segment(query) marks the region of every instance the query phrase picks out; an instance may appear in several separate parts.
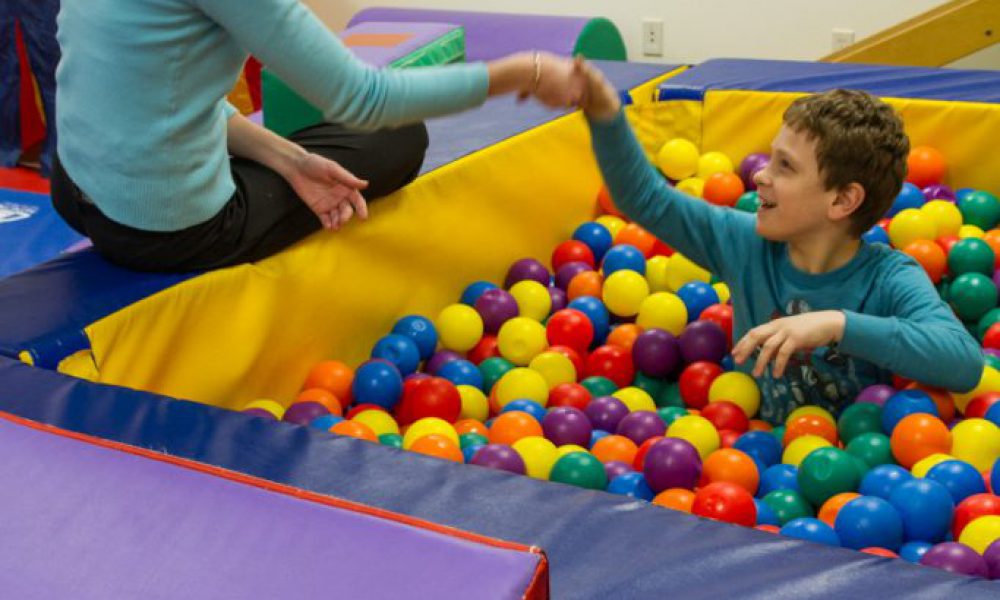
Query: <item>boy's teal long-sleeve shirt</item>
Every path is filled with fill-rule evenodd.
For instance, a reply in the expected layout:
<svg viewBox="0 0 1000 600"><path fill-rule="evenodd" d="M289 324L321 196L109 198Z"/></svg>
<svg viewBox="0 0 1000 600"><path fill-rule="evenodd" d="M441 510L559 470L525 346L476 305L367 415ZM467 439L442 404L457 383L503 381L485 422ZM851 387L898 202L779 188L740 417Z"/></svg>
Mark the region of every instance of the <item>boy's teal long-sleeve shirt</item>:
<svg viewBox="0 0 1000 600"><path fill-rule="evenodd" d="M721 277L730 287L734 312L734 341L738 341L749 329L773 319L812 311L841 309L847 318L842 341L835 348L825 347L793 357L783 377L777 380L768 373L758 379L762 395L761 418L780 424L792 409L805 404L820 405L836 413L866 386L890 381L893 373L930 385L965 392L977 385L984 365L980 348L940 297L921 267L909 257L882 244L863 244L851 262L828 273L809 274L799 270L789 260L786 243L767 241L755 232L755 216L690 197L670 186L649 163L621 111L611 122L591 122L593 147L609 191L622 212L693 261ZM740 369L749 372L753 366L750 360Z"/></svg>

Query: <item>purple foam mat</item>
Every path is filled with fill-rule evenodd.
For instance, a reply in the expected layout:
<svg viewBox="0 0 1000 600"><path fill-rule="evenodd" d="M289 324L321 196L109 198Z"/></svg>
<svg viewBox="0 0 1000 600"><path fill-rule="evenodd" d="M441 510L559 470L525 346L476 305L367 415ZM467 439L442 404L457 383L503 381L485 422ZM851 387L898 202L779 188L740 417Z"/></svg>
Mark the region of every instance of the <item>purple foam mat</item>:
<svg viewBox="0 0 1000 600"><path fill-rule="evenodd" d="M183 467L60 436L0 419L0 597L22 600L62 598L104 600L122 598L166 599L339 598L521 598L531 581L539 556L490 546L404 524L288 496Z"/></svg>
<svg viewBox="0 0 1000 600"><path fill-rule="evenodd" d="M350 27L338 35L349 44L353 52L367 63L377 66L385 66L429 44L453 30L457 29L459 25L443 23L405 22L387 22L367 21ZM357 35L402 35L408 37L391 46L367 45L351 45L351 37Z"/></svg>

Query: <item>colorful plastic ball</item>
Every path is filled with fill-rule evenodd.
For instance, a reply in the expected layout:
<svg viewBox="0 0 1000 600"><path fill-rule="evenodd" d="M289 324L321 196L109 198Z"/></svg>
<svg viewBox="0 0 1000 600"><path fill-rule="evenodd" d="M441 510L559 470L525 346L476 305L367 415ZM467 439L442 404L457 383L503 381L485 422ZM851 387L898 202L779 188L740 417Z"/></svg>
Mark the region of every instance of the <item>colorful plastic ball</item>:
<svg viewBox="0 0 1000 600"><path fill-rule="evenodd" d="M546 408L533 400L523 399L517 399L508 403L501 409L500 414L514 411L518 411L526 413L530 415L541 424L543 418L548 414Z"/></svg>
<svg viewBox="0 0 1000 600"><path fill-rule="evenodd" d="M735 170L732 161L726 154L718 151L711 151L703 154L699 157L697 176L702 179L706 179L715 173L731 173Z"/></svg>
<svg viewBox="0 0 1000 600"><path fill-rule="evenodd" d="M705 180L705 184L702 195L704 199L713 204L721 206L733 207L739 198L745 191L744 185L739 176L731 172L719 172L708 176Z"/></svg>
<svg viewBox="0 0 1000 600"><path fill-rule="evenodd" d="M296 397L295 402L313 402L323 405L329 413L339 416L343 415L343 408L341 403L333 394L322 388L311 388L301 391Z"/></svg>
<svg viewBox="0 0 1000 600"><path fill-rule="evenodd" d="M937 416L938 412L935 404L928 394L920 390L902 390L894 394L888 399L883 407L882 416L882 429L884 433L890 434L901 420L908 415L919 413L924 413Z"/></svg>
<svg viewBox="0 0 1000 600"><path fill-rule="evenodd" d="M599 190L597 196L597 201L600 208L605 214L617 216L619 217L623 216L615 204L606 186L602 185Z"/></svg>
<svg viewBox="0 0 1000 600"><path fill-rule="evenodd" d="M888 233L885 228L878 225L874 225L861 236L862 241L870 244L881 243L886 245L890 244Z"/></svg>
<svg viewBox="0 0 1000 600"><path fill-rule="evenodd" d="M700 361L719 363L728 351L729 341L720 326L710 321L693 321L686 326L678 339L682 358L687 363L692 363Z"/></svg>
<svg viewBox="0 0 1000 600"><path fill-rule="evenodd" d="M652 397L646 391L634 386L627 386L614 391L611 395L617 398L632 412L642 411L653 412L657 409Z"/></svg>
<svg viewBox="0 0 1000 600"><path fill-rule="evenodd" d="M962 213L964 223L974 225L984 230L993 229L1000 221L1000 201L995 195L985 191L974 191L966 195L957 205Z"/></svg>
<svg viewBox="0 0 1000 600"><path fill-rule="evenodd" d="M334 424L329 430L332 433L339 435L363 440L378 443L378 439L372 429L363 423L351 420L343 420Z"/></svg>
<svg viewBox="0 0 1000 600"><path fill-rule="evenodd" d="M570 285L577 276L583 273L596 273L595 269L583 262L570 262L560 266L556 271L554 282L556 286L564 291L568 291Z"/></svg>
<svg viewBox="0 0 1000 600"><path fill-rule="evenodd" d="M748 491L751 495L757 492L759 486L760 478L756 463L750 456L738 450L730 448L722 448L709 455L703 462L703 482L709 482L724 481L738 485Z"/></svg>
<svg viewBox="0 0 1000 600"><path fill-rule="evenodd" d="M855 400L855 404L862 403L874 404L882 408L890 397L896 393L896 390L891 386L883 384L874 384L865 388L860 392Z"/></svg>
<svg viewBox="0 0 1000 600"><path fill-rule="evenodd" d="M460 417L462 410L462 396L456 386L448 380L438 377L429 377L417 381L407 386L402 399L395 411L398 422L404 425L429 417L435 417L452 424Z"/></svg>
<svg viewBox="0 0 1000 600"><path fill-rule="evenodd" d="M591 322L593 329L593 340L591 345L601 344L607 336L610 329L610 316L607 309L598 297L584 296L573 299L569 304L568 308L577 310L583 313ZM569 346L583 353L586 349L580 349L575 346Z"/></svg>
<svg viewBox="0 0 1000 600"><path fill-rule="evenodd" d="M623 218L611 215L605 214L594 219L595 222L605 227L609 232L613 238L626 224L626 222Z"/></svg>
<svg viewBox="0 0 1000 600"><path fill-rule="evenodd" d="M798 539L834 547L840 547L840 541L834 529L826 523L816 518L804 517L800 517L788 522L780 528L780 534L794 539Z"/></svg>
<svg viewBox="0 0 1000 600"><path fill-rule="evenodd" d="M984 419L967 419L957 424L952 430L953 442L951 453L955 458L971 463L978 471L984 472L992 468L997 459L1000 458L1000 427Z"/></svg>
<svg viewBox="0 0 1000 600"><path fill-rule="evenodd" d="M552 387L549 393L548 406L553 407L567 406L576 408L583 410L588 406L592 398L590 392L579 383L571 382L573 383L562 383Z"/></svg>
<svg viewBox="0 0 1000 600"><path fill-rule="evenodd" d="M649 286L643 275L634 271L623 269L607 275L603 286L602 299L610 312L620 317L629 317L637 315L642 302L649 294Z"/></svg>
<svg viewBox="0 0 1000 600"><path fill-rule="evenodd" d="M690 364L684 368L679 377L679 392L686 405L692 408L699 409L703 408L709 403L711 388L715 380L723 375L723 368L714 363L705 361L698 361ZM724 398L735 402L739 402L728 398Z"/></svg>
<svg viewBox="0 0 1000 600"><path fill-rule="evenodd" d="M436 375L439 369L449 362L462 359L462 355L452 350L443 349L434 353L424 364L423 374L430 375Z"/></svg>
<svg viewBox="0 0 1000 600"><path fill-rule="evenodd" d="M593 398L584 410L593 427L593 428L608 431L615 431L623 418L630 413L626 405L618 399L611 396L606 395Z"/></svg>
<svg viewBox="0 0 1000 600"><path fill-rule="evenodd" d="M693 489L697 484L702 474L702 461L696 448L689 442L680 438L666 437L664 438L650 438L643 446L646 451L641 457L637 451L634 461L641 462L641 468L650 487L657 493L673 488Z"/></svg>
<svg viewBox="0 0 1000 600"><path fill-rule="evenodd" d="M332 426L344 420L343 417L327 413L319 416L314 419L309 423L309 427L324 431L329 431Z"/></svg>
<svg viewBox="0 0 1000 600"><path fill-rule="evenodd" d="M782 449L780 442L770 433L761 431L750 431L740 436L732 447L747 454L765 468L779 463L781 457Z"/></svg>
<svg viewBox="0 0 1000 600"><path fill-rule="evenodd" d="M674 294L666 292L657 292L646 297L640 305L636 323L645 330L655 328L662 329L676 336L680 335L688 321L687 309L683 301Z"/></svg>
<svg viewBox="0 0 1000 600"><path fill-rule="evenodd" d="M848 443L846 449L849 453L862 461L870 468L886 464L895 464L892 452L890 438L882 433L869 432L857 436Z"/></svg>
<svg viewBox="0 0 1000 600"><path fill-rule="evenodd" d="M919 146L912 148L907 158L907 172L906 181L911 183L918 188L923 188L936 183L941 183L945 174L947 167L943 154L938 150L930 146Z"/></svg>
<svg viewBox="0 0 1000 600"><path fill-rule="evenodd" d="M948 254L947 261L948 270L954 278L966 273L979 273L989 276L993 275L996 256L993 250L985 240L972 237L967 237L956 242Z"/></svg>
<svg viewBox="0 0 1000 600"><path fill-rule="evenodd" d="M489 444L478 449L478 450L469 462L475 465L506 471L520 475L526 474L526 465L518 452L508 445L498 444Z"/></svg>
<svg viewBox="0 0 1000 600"><path fill-rule="evenodd" d="M904 539L908 541L914 540L932 542L943 541L948 533L955 506L951 495L944 486L934 481L925 479L912 479L901 483L892 490L888 501L896 508L902 519L904 528Z"/></svg>
<svg viewBox="0 0 1000 600"><path fill-rule="evenodd" d="M532 436L543 436L542 427L534 417L522 411L510 411L499 414L489 427L489 438L491 443L511 445L522 438Z"/></svg>
<svg viewBox="0 0 1000 600"><path fill-rule="evenodd" d="M591 452L596 457L603 463L617 461L631 464L635 457L638 447L632 440L624 436L612 434L603 437L592 445Z"/></svg>
<svg viewBox="0 0 1000 600"><path fill-rule="evenodd" d="M880 465L875 467L863 476L858 490L862 495L876 497L889 500L893 491L901 484L914 480L914 476L905 469L897 465Z"/></svg>
<svg viewBox="0 0 1000 600"><path fill-rule="evenodd" d="M869 496L862 496L849 502L841 508L835 522L835 529L844 548L861 549L875 546L895 551L899 549L903 541L903 522L899 512L885 499Z"/></svg>
<svg viewBox="0 0 1000 600"><path fill-rule="evenodd" d="M540 322L549 316L552 305L548 285L543 285L533 280L524 280L514 284L509 291L519 308L519 316Z"/></svg>
<svg viewBox="0 0 1000 600"><path fill-rule="evenodd" d="M762 497L773 491L782 490L790 490L798 492L797 466L782 464L775 464L765 469L761 474L758 495Z"/></svg>
<svg viewBox="0 0 1000 600"><path fill-rule="evenodd" d="M617 346L627 351L631 351L638 336L642 331L642 328L632 323L620 323L612 328L606 340L607 345Z"/></svg>
<svg viewBox="0 0 1000 600"><path fill-rule="evenodd" d="M936 545L929 549L920 560L919 564L937 568L950 572L955 573L986 578L989 576L989 570L985 560L970 547L958 542L945 542Z"/></svg>
<svg viewBox="0 0 1000 600"><path fill-rule="evenodd" d="M631 463L627 463L620 461L609 461L604 463L606 478L608 482L625 473L634 472Z"/></svg>
<svg viewBox="0 0 1000 600"><path fill-rule="evenodd" d="M906 468L911 468L920 460L935 453L946 453L951 449L952 441L952 435L948 428L940 419L925 413L914 413L902 418L892 431L891 444L893 455L898 463Z"/></svg>
<svg viewBox="0 0 1000 600"><path fill-rule="evenodd" d="M801 494L797 491L789 489L779 489L767 493L762 499L773 511L780 525L786 524L794 519L814 516L813 509Z"/></svg>
<svg viewBox="0 0 1000 600"><path fill-rule="evenodd" d="M701 415L710 421L719 431L726 430L741 434L747 431L749 427L749 420L746 415L740 407L734 403L724 400L711 402L701 410Z"/></svg>
<svg viewBox="0 0 1000 600"><path fill-rule="evenodd" d="M1000 516L1000 497L987 493L972 495L959 503L956 507L952 524L952 537L959 540L964 529L970 522L984 516Z"/></svg>
<svg viewBox="0 0 1000 600"><path fill-rule="evenodd" d="M386 360L394 364L402 375L408 375L416 371L421 359L419 348L416 343L411 337L400 334L390 334L381 338L375 345L370 358Z"/></svg>
<svg viewBox="0 0 1000 600"><path fill-rule="evenodd" d="M641 410L635 412L631 412L620 421L615 433L631 439L636 445L640 445L648 439L663 436L666 430L666 425L659 417L656 412Z"/></svg>
<svg viewBox="0 0 1000 600"><path fill-rule="evenodd" d="M688 177L676 183L676 190L697 198L701 198L704 190L705 182L703 179L696 177Z"/></svg>
<svg viewBox="0 0 1000 600"><path fill-rule="evenodd" d="M634 378L635 372L631 353L615 346L605 345L597 348L588 356L585 371L588 377L593 376L600 376L608 378L616 384L619 388L628 386Z"/></svg>
<svg viewBox="0 0 1000 600"><path fill-rule="evenodd" d="M987 547L986 551L983 553L983 557L987 565L990 578L994 580L1000 579L1000 541L995 541Z"/></svg>
<svg viewBox="0 0 1000 600"><path fill-rule="evenodd" d="M378 359L365 362L357 369L352 386L352 395L357 403L366 403L375 404L389 410L395 407L401 398L403 386L401 374L394 364Z"/></svg>
<svg viewBox="0 0 1000 600"><path fill-rule="evenodd" d="M958 541L969 546L978 553L983 554L989 546L1000 538L1000 516L994 515L985 515L977 518L968 523L962 531Z"/></svg>
<svg viewBox="0 0 1000 600"><path fill-rule="evenodd" d="M597 261L601 260L606 252L612 245L613 241L613 237L608 229L599 223L591 221L592 222L586 222L578 226L572 235L572 239L586 244L592 252L592 258ZM558 268L554 264L553 268Z"/></svg>
<svg viewBox="0 0 1000 600"><path fill-rule="evenodd" d="M653 256L647 261L646 274L645 274L651 293L664 292L671 291L667 281L667 267L669 263L669 257L665 256Z"/></svg>
<svg viewBox="0 0 1000 600"><path fill-rule="evenodd" d="M459 434L459 447L464 450L466 448L473 445L484 445L489 444L488 437L480 433L470 432Z"/></svg>
<svg viewBox="0 0 1000 600"><path fill-rule="evenodd" d="M760 498L754 498L754 502L756 507L757 518L756 523L758 529L761 526L773 526L775 530L771 533L777 533L781 525L779 520L773 509Z"/></svg>
<svg viewBox="0 0 1000 600"><path fill-rule="evenodd" d="M551 312L561 310L567 307L569 301L567 293L562 289L558 287L550 285L547 289L550 299Z"/></svg>
<svg viewBox="0 0 1000 600"><path fill-rule="evenodd" d="M936 242L929 240L917 240L912 242L903 248L903 252L918 262L925 271L931 281L936 284L940 282L948 267L948 260L944 251Z"/></svg>
<svg viewBox="0 0 1000 600"><path fill-rule="evenodd" d="M957 237L961 239L970 238L983 238L985 235L985 231L976 225L966 224L961 227Z"/></svg>
<svg viewBox="0 0 1000 600"><path fill-rule="evenodd" d="M402 436L394 433L386 433L378 436L378 443L381 445L398 449L402 449Z"/></svg>
<svg viewBox="0 0 1000 600"><path fill-rule="evenodd" d="M502 356L516 365L524 366L529 364L533 358L544 350L548 345L545 326L535 320L524 317L516 317L509 320L502 325L497 336L499 350Z"/></svg>
<svg viewBox="0 0 1000 600"><path fill-rule="evenodd" d="M836 517L842 507L852 500L861 496L855 492L842 492L827 499L821 506L817 514L817 518L832 528L835 524Z"/></svg>
<svg viewBox="0 0 1000 600"><path fill-rule="evenodd" d="M654 497L654 493L645 481L645 477L642 473L634 472L630 472L621 475L611 480L606 490L610 493L647 501L652 501Z"/></svg>
<svg viewBox="0 0 1000 600"><path fill-rule="evenodd" d="M601 271L605 277L610 277L612 274L621 270L630 270L636 272L641 275L645 274L646 259L642 251L634 246L627 244L620 244L612 247L605 255L601 264Z"/></svg>
<svg viewBox="0 0 1000 600"><path fill-rule="evenodd" d="M614 241L615 245L630 245L636 248L647 258L651 256L656 242L656 237L636 223L629 223L616 234Z"/></svg>
<svg viewBox="0 0 1000 600"><path fill-rule="evenodd" d="M491 357L481 362L478 367L483 377L483 391L492 390L499 379L506 373L515 368L515 365L509 361L501 357Z"/></svg>
<svg viewBox="0 0 1000 600"><path fill-rule="evenodd" d="M803 460L812 452L818 449L831 446L829 441L819 436L807 434L796 438L787 445L782 456L782 463L789 464L799 467Z"/></svg>
<svg viewBox="0 0 1000 600"><path fill-rule="evenodd" d="M794 440L805 435L814 435L822 438L833 444L838 444L838 435L836 425L833 421L825 416L809 413L792 413L787 419L783 442L786 447Z"/></svg>
<svg viewBox="0 0 1000 600"><path fill-rule="evenodd" d="M557 446L547 439L536 436L528 436L518 440L511 446L521 457L525 465L527 476L546 481L557 458Z"/></svg>
<svg viewBox="0 0 1000 600"><path fill-rule="evenodd" d="M519 315L519 306L516 300L508 291L497 288L484 291L476 301L475 308L482 319L484 333L496 334L503 324Z"/></svg>
<svg viewBox="0 0 1000 600"><path fill-rule="evenodd" d="M552 276L542 263L532 258L525 258L519 260L512 264L507 273L503 287L509 289L517 282L525 280L533 280L547 287Z"/></svg>
<svg viewBox="0 0 1000 600"><path fill-rule="evenodd" d="M351 388L354 375L354 371L344 363L334 360L320 362L313 366L306 377L301 389L322 388L333 394L341 403L342 408L352 401Z"/></svg>
<svg viewBox="0 0 1000 600"><path fill-rule="evenodd" d="M680 488L672 488L663 491L656 495L652 500L652 504L681 512L690 513L696 495L691 490Z"/></svg>
<svg viewBox="0 0 1000 600"><path fill-rule="evenodd" d="M541 422L544 436L558 446L573 444L584 446L589 446L593 429L591 424L585 413L578 409L565 407L551 409Z"/></svg>
<svg viewBox="0 0 1000 600"><path fill-rule="evenodd" d="M712 424L706 418L696 415L688 415L678 419L671 424L667 431L668 436L687 440L695 446L703 460L710 454L719 448L720 440L718 432Z"/></svg>
<svg viewBox="0 0 1000 600"><path fill-rule="evenodd" d="M919 187L909 182L905 182L893 202L890 208L886 214L887 217L893 217L900 212L907 209L919 209L925 204L926 198Z"/></svg>
<svg viewBox="0 0 1000 600"><path fill-rule="evenodd" d="M351 420L362 423L370 427L375 434L380 437L385 434L400 434L399 427L395 419L388 413L384 411L371 409L363 411L353 416Z"/></svg>
<svg viewBox="0 0 1000 600"><path fill-rule="evenodd" d="M483 383L483 378L482 374L475 364L467 360L460 359L449 362L441 367L438 371L437 376L447 380L458 386L464 385L482 389Z"/></svg>
<svg viewBox="0 0 1000 600"><path fill-rule="evenodd" d="M752 495L743 488L735 484L724 482L714 482L697 490L692 507L692 514L720 521L749 527L753 527L757 521L756 508Z"/></svg>
<svg viewBox="0 0 1000 600"><path fill-rule="evenodd" d="M984 367L979 382L975 388L969 392L965 393L953 393L952 395L957 409L964 412L969 402L974 398L984 393L995 391L1000 391L1000 371L988 365Z"/></svg>
<svg viewBox="0 0 1000 600"><path fill-rule="evenodd" d="M567 240L557 245L552 254L551 259L552 268L556 271L565 264L572 262L583 262L594 268L596 264L593 250L585 242L575 240Z"/></svg>
<svg viewBox="0 0 1000 600"><path fill-rule="evenodd" d="M913 242L920 240L935 240L937 228L934 221L918 209L904 209L892 218L888 228L889 237L894 247L901 249L907 247Z"/></svg>
<svg viewBox="0 0 1000 600"><path fill-rule="evenodd" d="M437 434L429 434L414 441L409 448L410 451L421 454L455 462L460 463L464 462L464 457L458 445L453 442L445 436Z"/></svg>
<svg viewBox="0 0 1000 600"><path fill-rule="evenodd" d="M758 411L760 404L760 391L754 379L745 373L734 371L730 371L720 374L711 381L708 393L708 401L726 400L732 402L741 408L748 417L752 418Z"/></svg>
<svg viewBox="0 0 1000 600"><path fill-rule="evenodd" d="M861 475L848 453L837 448L825 447L816 450L807 455L800 464L797 473L798 487L802 495L814 506L821 506L830 498L840 493L857 491Z"/></svg>
<svg viewBox="0 0 1000 600"><path fill-rule="evenodd" d="M950 287L950 303L959 317L966 321L976 321L988 311L997 306L997 287L990 278L980 273L965 273L954 280Z"/></svg>
<svg viewBox="0 0 1000 600"><path fill-rule="evenodd" d="M923 556L932 546L934 545L928 542L918 541L911 541L904 544L899 551L899 557L908 562L918 564Z"/></svg>
<svg viewBox="0 0 1000 600"><path fill-rule="evenodd" d="M963 222L963 216L956 204L945 200L933 199L922 206L920 210L930 217L935 223L937 227L936 239L945 236L957 235L958 232Z"/></svg>
<svg viewBox="0 0 1000 600"><path fill-rule="evenodd" d="M688 320L691 321L698 319L702 312L709 307L720 302L718 295L714 288L707 283L700 281L691 281L681 286L677 291L677 295L684 303L687 309Z"/></svg>
<svg viewBox="0 0 1000 600"><path fill-rule="evenodd" d="M971 496L986 493L986 485L981 473L970 464L964 461L956 460L946 460L931 468L926 475L927 479L941 483L949 492L956 505Z"/></svg>
<svg viewBox="0 0 1000 600"><path fill-rule="evenodd" d="M609 396L615 392L618 388L614 381L604 376L588 376L579 382L591 393L592 397L603 396Z"/></svg>
<svg viewBox="0 0 1000 600"><path fill-rule="evenodd" d="M556 312L550 317L546 325L547 340L550 345L563 345L574 349L578 351L585 352L589 347L594 338L594 326L586 314L576 309L568 308Z"/></svg>
<svg viewBox="0 0 1000 600"><path fill-rule="evenodd" d="M739 175L747 190L755 190L757 186L753 179L757 172L761 170L766 166L770 159L769 155L765 153L750 153L740 163L738 170Z"/></svg>
<svg viewBox="0 0 1000 600"><path fill-rule="evenodd" d="M548 396L548 386L543 376L537 372L523 367L516 367L505 373L497 382L495 387L497 403L501 408L511 401L521 398L530 399L546 407Z"/></svg>
<svg viewBox="0 0 1000 600"><path fill-rule="evenodd" d="M673 180L680 180L694 175L698 169L700 154L697 146L688 140L681 138L674 138L665 143L659 150L656 157L656 164L662 173Z"/></svg>
<svg viewBox="0 0 1000 600"><path fill-rule="evenodd" d="M594 456L586 452L571 452L561 457L554 463L549 476L550 481L558 482L588 489L603 490L607 487L607 478L604 467Z"/></svg>
<svg viewBox="0 0 1000 600"><path fill-rule="evenodd" d="M482 336L484 331L483 321L479 313L473 308L464 304L453 304L442 310L435 322L441 344L447 349L459 352L463 352L473 348Z"/></svg>
<svg viewBox="0 0 1000 600"><path fill-rule="evenodd" d="M487 281L477 281L470 284L464 289L460 299L460 303L470 306L474 306L481 294L490 289L498 289L497 285ZM400 332L394 330L394 333L402 333Z"/></svg>
<svg viewBox="0 0 1000 600"><path fill-rule="evenodd" d="M929 200L936 200L934 199L944 200L952 202L956 202L956 195L949 185L941 183L938 183L923 187L922 191L923 195Z"/></svg>
<svg viewBox="0 0 1000 600"><path fill-rule="evenodd" d="M641 332L636 338L632 348L633 365L641 372L652 377L665 377L673 373L680 363L680 348L677 338L669 332L660 329L652 328Z"/></svg>
<svg viewBox="0 0 1000 600"><path fill-rule="evenodd" d="M866 403L856 403L847 407L841 414L837 421L838 432L842 441L847 444L861 434L873 432L882 433L881 414L882 410L879 405Z"/></svg>

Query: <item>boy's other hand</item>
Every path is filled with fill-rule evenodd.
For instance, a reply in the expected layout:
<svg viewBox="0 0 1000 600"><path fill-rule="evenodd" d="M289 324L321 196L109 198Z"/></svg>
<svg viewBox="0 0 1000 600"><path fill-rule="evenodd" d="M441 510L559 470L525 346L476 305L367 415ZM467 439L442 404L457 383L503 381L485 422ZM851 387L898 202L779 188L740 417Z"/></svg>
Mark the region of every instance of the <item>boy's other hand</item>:
<svg viewBox="0 0 1000 600"><path fill-rule="evenodd" d="M612 120L621 108L621 101L617 91L607 80L601 72L578 55L574 61L574 72L585 81L584 93L579 105L589 117L601 121Z"/></svg>
<svg viewBox="0 0 1000 600"><path fill-rule="evenodd" d="M760 377L769 363L773 360L772 373L773 377L778 378L782 377L789 360L795 352L812 349L838 342L842 339L846 319L842 311L830 310L813 312L778 319L752 329L737 343L732 352L735 362L742 365L759 347L760 351L753 371L753 377Z"/></svg>

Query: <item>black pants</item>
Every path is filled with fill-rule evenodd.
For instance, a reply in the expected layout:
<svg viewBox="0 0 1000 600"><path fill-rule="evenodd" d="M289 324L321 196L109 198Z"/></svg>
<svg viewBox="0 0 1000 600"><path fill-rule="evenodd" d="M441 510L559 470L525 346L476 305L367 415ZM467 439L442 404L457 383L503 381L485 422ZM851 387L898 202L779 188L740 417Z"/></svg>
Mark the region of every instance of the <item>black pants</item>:
<svg viewBox="0 0 1000 600"><path fill-rule="evenodd" d="M106 217L72 181L57 160L51 182L53 207L72 228L91 239L97 251L114 263L141 271L185 271L211 269L262 259L283 249L321 228L319 220L280 175L259 163L233 157L229 163L237 191L220 212L206 222L175 232L146 231L122 225ZM414 179L419 171L428 142L426 129L423 124L366 133L350 131L339 125L321 124L294 133L289 138L310 151L334 160L359 178L369 181L369 187L362 193L368 201L391 193Z"/></svg>

